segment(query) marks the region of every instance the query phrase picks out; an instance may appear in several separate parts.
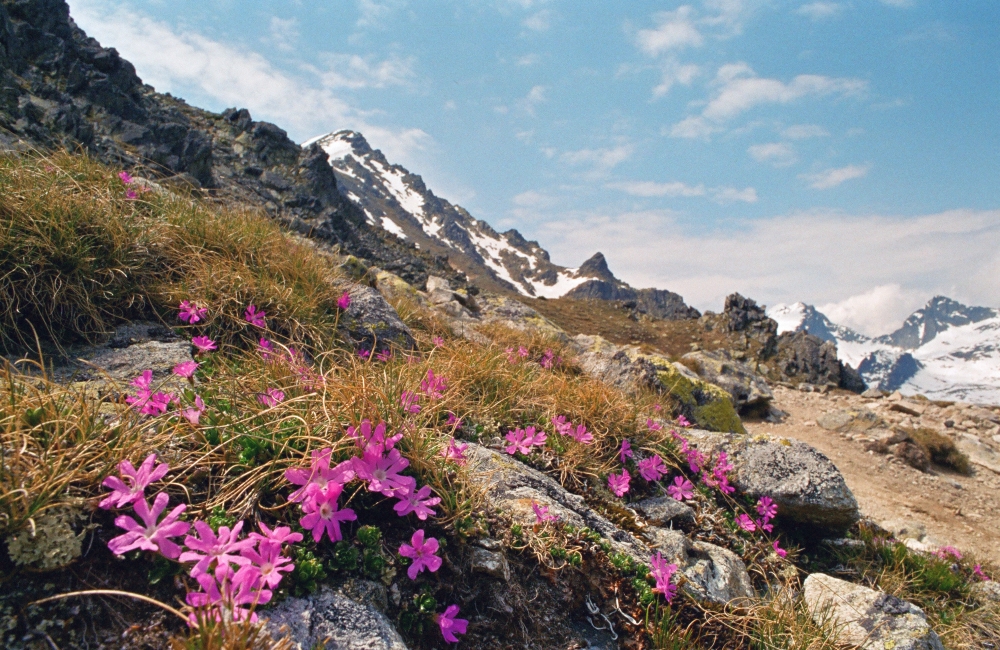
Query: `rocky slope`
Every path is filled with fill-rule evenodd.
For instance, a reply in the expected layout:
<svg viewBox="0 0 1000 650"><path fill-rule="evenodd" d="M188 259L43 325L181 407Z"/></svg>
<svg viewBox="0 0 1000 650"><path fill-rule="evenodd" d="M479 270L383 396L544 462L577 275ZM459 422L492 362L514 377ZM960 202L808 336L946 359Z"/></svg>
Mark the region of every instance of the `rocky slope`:
<svg viewBox="0 0 1000 650"><path fill-rule="evenodd" d="M380 227L401 240L413 243L421 249L447 256L450 263L484 286L513 291L525 296L550 298L569 297L634 302L637 309L656 318L673 319L699 317L698 311L684 304L682 297L666 290L634 288L616 278L599 252L575 269L553 264L548 252L535 241L528 241L515 229L499 233L484 221L475 218L463 208L435 195L425 184L422 178L399 165L390 163L380 151L372 148L360 133L343 129L305 142L304 147L319 146L326 152L341 188L348 198L360 207L370 225Z"/></svg>

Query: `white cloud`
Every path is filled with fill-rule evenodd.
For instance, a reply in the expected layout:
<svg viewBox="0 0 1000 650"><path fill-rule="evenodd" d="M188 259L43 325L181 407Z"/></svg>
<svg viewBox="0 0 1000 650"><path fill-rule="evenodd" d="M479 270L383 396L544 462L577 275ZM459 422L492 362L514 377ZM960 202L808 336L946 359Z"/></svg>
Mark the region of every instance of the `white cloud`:
<svg viewBox="0 0 1000 650"><path fill-rule="evenodd" d="M910 7L914 4L913 0L880 0L883 4L897 8L906 8Z"/></svg>
<svg viewBox="0 0 1000 650"><path fill-rule="evenodd" d="M911 217L886 216L874 214L849 215L837 212L805 212L740 222L725 230L694 231L683 225L675 212L659 210L621 213L603 212L535 215L534 223L541 223L529 236L544 242L555 259L577 264L598 249L604 252L614 273L635 286L653 286L676 291L697 308L720 311L724 297L735 290L766 304L801 301L818 305L845 302L862 310L861 301L844 302L881 286L899 284L903 297L919 294L921 302L941 293L970 304L1000 305L1000 285L995 280L1000 272L1000 210L984 211L961 210ZM911 311L912 303L885 299L883 312L897 319L896 324ZM864 324L867 316L860 312L849 321L863 328L875 327L880 318L871 317L871 325Z"/></svg>
<svg viewBox="0 0 1000 650"><path fill-rule="evenodd" d="M518 102L518 105L526 111L530 115L534 117L537 105L546 101L546 87L542 85L537 85L532 87L525 97Z"/></svg>
<svg viewBox="0 0 1000 650"><path fill-rule="evenodd" d="M322 70L315 70L325 87L333 89L339 88L358 89L408 85L415 76L413 69L415 62L413 58L401 58L393 56L383 60L377 60L372 57L363 57L355 54L328 53L320 55L327 67Z"/></svg>
<svg viewBox="0 0 1000 650"><path fill-rule="evenodd" d="M546 9L535 13L529 16L522 21L522 25L526 28L532 31L539 32L547 31L551 27L552 12Z"/></svg>
<svg viewBox="0 0 1000 650"><path fill-rule="evenodd" d="M457 109L457 103L453 100L447 100L443 105L444 110L452 111Z"/></svg>
<svg viewBox="0 0 1000 650"><path fill-rule="evenodd" d="M614 147L606 148L583 149L575 151L565 152L559 157L562 162L577 166L590 166L592 175L597 176L602 175L629 159L634 151L634 146L627 144L622 144Z"/></svg>
<svg viewBox="0 0 1000 650"><path fill-rule="evenodd" d="M395 8L405 3L398 0L386 2L377 2L374 0L357 0L358 14L359 16L355 26L361 29L380 28L384 26L385 22L392 14Z"/></svg>
<svg viewBox="0 0 1000 650"><path fill-rule="evenodd" d="M658 23L657 28L639 30L636 37L639 48L649 56L655 56L666 51L681 49L687 47L700 47L703 43L703 37L693 22L694 9L689 5L685 5L672 12L660 12L653 17Z"/></svg>
<svg viewBox="0 0 1000 650"><path fill-rule="evenodd" d="M658 197L707 197L719 204L726 204L736 202L755 203L758 199L756 189L749 187L741 190L733 187L714 187L708 188L703 184L693 186L677 181L663 183L648 181L617 181L604 185L610 189L615 189L630 195L647 198Z"/></svg>
<svg viewBox="0 0 1000 650"><path fill-rule="evenodd" d="M694 139L697 138L705 138L721 129L701 117L695 116L691 116L673 125L668 132L671 137L686 138Z"/></svg>
<svg viewBox="0 0 1000 650"><path fill-rule="evenodd" d="M519 66L524 67L535 65L539 60L539 56L534 53L530 53L516 59L515 63Z"/></svg>
<svg viewBox="0 0 1000 650"><path fill-rule="evenodd" d="M749 146L748 152L754 159L760 162L766 162L779 167L793 164L797 159L795 151L789 144L782 142L774 142Z"/></svg>
<svg viewBox="0 0 1000 650"><path fill-rule="evenodd" d="M904 289L897 283L877 286L860 294L851 296L839 301L818 306L818 310L834 322L873 336L889 333L897 329L909 314L925 304L927 300L926 293L918 290Z"/></svg>
<svg viewBox="0 0 1000 650"><path fill-rule="evenodd" d="M736 188L726 187L715 188L712 192L712 200L720 204L726 204L736 202L754 203L758 201L758 197L755 188L748 187L741 190Z"/></svg>
<svg viewBox="0 0 1000 650"><path fill-rule="evenodd" d="M782 132L782 136L786 138L796 140L817 137L827 137L831 134L824 128L818 125L803 124L799 125L792 125L786 128Z"/></svg>
<svg viewBox="0 0 1000 650"><path fill-rule="evenodd" d="M817 21L832 17L842 11L842 7L839 3L820 1L801 5L795 13L809 18L814 21Z"/></svg>
<svg viewBox="0 0 1000 650"><path fill-rule="evenodd" d="M278 49L286 52L293 51L295 43L299 37L298 22L296 18L286 19L282 19L274 15L270 21L270 40Z"/></svg>
<svg viewBox="0 0 1000 650"><path fill-rule="evenodd" d="M662 70L661 82L653 88L653 93L654 97L660 97L666 95L675 83L679 83L683 85L690 85L696 76L700 73L701 69L698 65L692 64L681 64L675 58L671 58L664 62L661 68Z"/></svg>
<svg viewBox="0 0 1000 650"><path fill-rule="evenodd" d="M812 188L822 190L836 187L849 180L860 178L866 175L870 169L870 165L850 165L840 168L832 168L813 174L803 174L798 177L807 181Z"/></svg>

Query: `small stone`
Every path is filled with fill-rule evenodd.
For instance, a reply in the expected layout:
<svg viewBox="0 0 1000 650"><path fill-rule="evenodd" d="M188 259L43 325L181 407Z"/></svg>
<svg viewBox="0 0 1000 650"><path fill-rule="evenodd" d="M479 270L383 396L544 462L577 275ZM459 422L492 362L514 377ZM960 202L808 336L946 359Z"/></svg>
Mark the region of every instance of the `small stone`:
<svg viewBox="0 0 1000 650"><path fill-rule="evenodd" d="M903 400L895 401L890 407L890 410L903 413L908 415L920 417L925 412L926 408L924 405L915 402Z"/></svg>
<svg viewBox="0 0 1000 650"><path fill-rule="evenodd" d="M470 568L475 573L482 573L506 580L509 580L509 569L505 558L502 552L488 550L483 548L475 547L471 547L469 555Z"/></svg>
<svg viewBox="0 0 1000 650"><path fill-rule="evenodd" d="M438 290L441 290L451 292L451 286L449 280L438 276L429 275L426 282L426 292L430 294Z"/></svg>
<svg viewBox="0 0 1000 650"><path fill-rule="evenodd" d="M650 524L657 526L664 526L670 523L685 526L693 524L695 519L695 512L691 507L669 496L664 496L645 499L631 505L633 508L648 520Z"/></svg>
<svg viewBox="0 0 1000 650"><path fill-rule="evenodd" d="M865 398L874 399L880 399L886 396L888 394L883 391L877 388L870 388L861 393L861 397Z"/></svg>

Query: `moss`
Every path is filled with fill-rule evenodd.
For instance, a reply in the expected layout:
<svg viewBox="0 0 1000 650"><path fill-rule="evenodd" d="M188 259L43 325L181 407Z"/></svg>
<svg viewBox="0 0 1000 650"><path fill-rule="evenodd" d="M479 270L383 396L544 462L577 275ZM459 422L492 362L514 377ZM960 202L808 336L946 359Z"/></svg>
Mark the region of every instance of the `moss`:
<svg viewBox="0 0 1000 650"><path fill-rule="evenodd" d="M694 418L696 423L709 430L747 434L731 402L727 399L721 399L717 401L694 408Z"/></svg>
<svg viewBox="0 0 1000 650"><path fill-rule="evenodd" d="M656 368L658 377L670 395L678 401L685 416L700 427L710 430L746 434L745 429L727 391L719 387L704 381L687 377L683 374L668 360L656 355L647 357Z"/></svg>

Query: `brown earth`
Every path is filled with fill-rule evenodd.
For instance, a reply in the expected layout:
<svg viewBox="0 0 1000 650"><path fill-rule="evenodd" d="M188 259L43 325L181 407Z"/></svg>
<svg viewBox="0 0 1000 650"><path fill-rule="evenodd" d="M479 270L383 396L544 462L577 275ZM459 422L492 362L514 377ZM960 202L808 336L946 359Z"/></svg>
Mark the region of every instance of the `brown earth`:
<svg viewBox="0 0 1000 650"><path fill-rule="evenodd" d="M886 399L872 400L838 390L831 394L806 393L778 386L774 388L776 406L789 414L782 423L744 422L749 433L796 439L811 445L825 453L844 475L864 514L891 530L905 527L919 538L921 527L927 531L922 543L934 548L943 545L952 545L964 551L1000 564L1000 475L976 464L971 477L933 465L927 473L908 466L891 456L865 451L866 433L839 433L822 428L815 423L823 414L832 410L865 408L877 413L888 414Z"/></svg>

